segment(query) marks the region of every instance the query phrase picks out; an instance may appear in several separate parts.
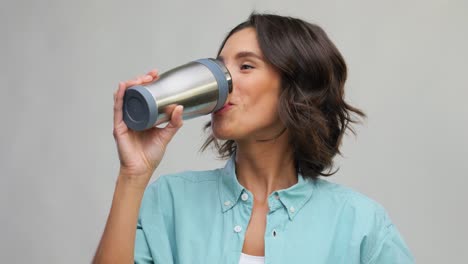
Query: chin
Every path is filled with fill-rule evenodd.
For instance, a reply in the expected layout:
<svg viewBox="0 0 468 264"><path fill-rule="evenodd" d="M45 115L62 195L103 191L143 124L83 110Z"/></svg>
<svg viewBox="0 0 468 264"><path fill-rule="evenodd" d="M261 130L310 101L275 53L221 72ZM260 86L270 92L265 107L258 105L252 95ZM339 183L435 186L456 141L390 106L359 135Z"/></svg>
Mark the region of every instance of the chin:
<svg viewBox="0 0 468 264"><path fill-rule="evenodd" d="M229 133L226 132L228 131L221 131L214 129L213 130L213 135L216 139L221 140L227 140L232 139L232 135L231 137Z"/></svg>
<svg viewBox="0 0 468 264"><path fill-rule="evenodd" d="M219 140L228 140L236 138L233 132L234 132L230 126L220 126L213 123L212 124L212 132L214 137Z"/></svg>

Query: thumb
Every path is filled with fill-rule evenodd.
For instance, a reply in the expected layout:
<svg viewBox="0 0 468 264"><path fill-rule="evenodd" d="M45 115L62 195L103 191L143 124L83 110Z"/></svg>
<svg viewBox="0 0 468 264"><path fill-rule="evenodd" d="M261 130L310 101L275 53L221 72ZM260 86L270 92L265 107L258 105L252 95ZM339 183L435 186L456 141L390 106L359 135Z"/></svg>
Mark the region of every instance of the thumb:
<svg viewBox="0 0 468 264"><path fill-rule="evenodd" d="M181 105L177 105L179 106L175 107L171 114L171 118L169 123L163 128L159 131L159 134L164 145L167 145L169 142L180 128L183 124L183 118L182 120L183 112L183 106Z"/></svg>

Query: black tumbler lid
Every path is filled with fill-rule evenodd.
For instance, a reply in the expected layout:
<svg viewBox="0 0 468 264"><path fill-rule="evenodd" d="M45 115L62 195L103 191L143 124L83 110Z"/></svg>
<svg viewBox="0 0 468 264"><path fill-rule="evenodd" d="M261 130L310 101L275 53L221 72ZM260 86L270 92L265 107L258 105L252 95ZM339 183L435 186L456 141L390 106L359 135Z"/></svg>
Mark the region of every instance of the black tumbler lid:
<svg viewBox="0 0 468 264"><path fill-rule="evenodd" d="M152 127L155 123L157 119L158 113L157 106L152 94L143 86L139 85L138 86L134 86L126 90L124 97L123 113L123 117L124 121L129 128L136 131L140 131L148 129Z"/></svg>

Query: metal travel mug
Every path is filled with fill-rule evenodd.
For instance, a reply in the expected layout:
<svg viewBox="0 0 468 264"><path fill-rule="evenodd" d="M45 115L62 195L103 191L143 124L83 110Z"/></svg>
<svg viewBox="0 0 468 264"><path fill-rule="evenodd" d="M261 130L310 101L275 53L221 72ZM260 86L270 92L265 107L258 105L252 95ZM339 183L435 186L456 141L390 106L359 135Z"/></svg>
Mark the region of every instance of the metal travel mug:
<svg viewBox="0 0 468 264"><path fill-rule="evenodd" d="M123 117L124 121L129 128L138 131L146 130L162 123L169 121L173 108L177 105L184 105L183 119L188 119L208 114L222 108L226 102L228 95L232 90L232 79L230 73L221 61L209 58L210 59L201 59L185 64L161 74L158 80L150 84L133 86L127 89L124 96L123 113Z"/></svg>

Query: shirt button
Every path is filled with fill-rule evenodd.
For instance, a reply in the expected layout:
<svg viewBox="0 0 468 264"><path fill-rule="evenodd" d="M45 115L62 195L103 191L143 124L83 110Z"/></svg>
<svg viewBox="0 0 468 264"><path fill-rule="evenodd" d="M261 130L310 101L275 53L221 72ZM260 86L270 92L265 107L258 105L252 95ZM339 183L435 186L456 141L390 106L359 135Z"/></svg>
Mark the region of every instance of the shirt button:
<svg viewBox="0 0 468 264"><path fill-rule="evenodd" d="M295 212L295 209L292 205L290 208L290 212L293 213Z"/></svg>
<svg viewBox="0 0 468 264"><path fill-rule="evenodd" d="M276 195L275 193L274 198L278 200L279 199L279 195L277 193Z"/></svg>
<svg viewBox="0 0 468 264"><path fill-rule="evenodd" d="M277 233L277 232L274 228L272 232L273 237L276 237Z"/></svg>
<svg viewBox="0 0 468 264"><path fill-rule="evenodd" d="M248 194L247 193L243 193L241 196L241 198L243 201L247 201L248 199Z"/></svg>
<svg viewBox="0 0 468 264"><path fill-rule="evenodd" d="M234 227L234 231L237 233L241 232L242 231L242 227L238 225Z"/></svg>
<svg viewBox="0 0 468 264"><path fill-rule="evenodd" d="M225 200L224 205L227 206L231 205L231 202L230 201L226 201Z"/></svg>

